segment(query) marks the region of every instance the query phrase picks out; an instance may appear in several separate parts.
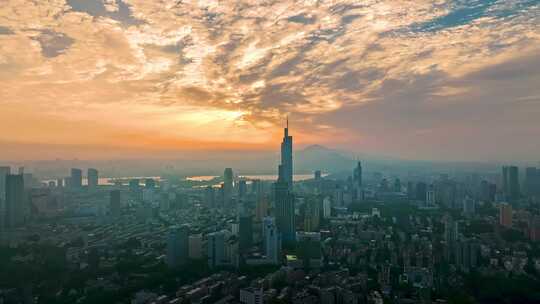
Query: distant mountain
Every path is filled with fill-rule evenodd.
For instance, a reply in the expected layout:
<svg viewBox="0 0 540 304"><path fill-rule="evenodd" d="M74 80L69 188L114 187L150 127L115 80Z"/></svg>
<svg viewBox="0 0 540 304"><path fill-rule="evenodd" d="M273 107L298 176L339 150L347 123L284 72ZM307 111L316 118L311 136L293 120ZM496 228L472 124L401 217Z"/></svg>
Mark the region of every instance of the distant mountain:
<svg viewBox="0 0 540 304"><path fill-rule="evenodd" d="M354 165L354 160L343 153L320 145L312 145L295 152L294 157L295 171L302 172L311 172L317 170L321 170L325 172L337 172L351 169Z"/></svg>

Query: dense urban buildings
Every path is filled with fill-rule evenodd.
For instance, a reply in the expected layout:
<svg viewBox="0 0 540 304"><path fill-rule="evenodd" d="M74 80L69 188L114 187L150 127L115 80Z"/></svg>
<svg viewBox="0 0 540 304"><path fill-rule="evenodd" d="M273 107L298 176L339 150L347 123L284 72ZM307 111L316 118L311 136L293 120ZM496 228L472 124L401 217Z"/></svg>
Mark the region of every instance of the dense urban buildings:
<svg viewBox="0 0 540 304"><path fill-rule="evenodd" d="M1 167L2 190L5 194L2 202L0 248L7 260L0 262L8 270L0 282L0 298L6 303L19 303L21 299L41 298L43 303L71 302L94 303L98 299L113 303L315 303L451 303L464 298L487 304L492 298L475 292L474 279L485 289L494 280L504 280L510 299L518 299L522 294L509 288L514 280L528 279L523 288L534 290L540 279L540 200L538 188L538 169L529 166L524 170L523 189L519 186L519 168L514 166L495 167L490 171L449 173L384 169L380 171L366 171L360 161L350 159L348 171L328 174L316 166L303 180L294 180L292 157L292 138L286 126L277 177L235 175L232 168L225 168L222 176L204 177L150 177L102 178L108 182L100 183L97 169L88 168L88 187L83 186L82 169L72 169L65 188L60 175L39 181L29 168L14 176L8 166ZM2 287L7 277L18 271L31 274L31 267L57 267L54 273L31 282L11 283L14 287L7 289ZM52 285L50 277L59 274Z"/></svg>

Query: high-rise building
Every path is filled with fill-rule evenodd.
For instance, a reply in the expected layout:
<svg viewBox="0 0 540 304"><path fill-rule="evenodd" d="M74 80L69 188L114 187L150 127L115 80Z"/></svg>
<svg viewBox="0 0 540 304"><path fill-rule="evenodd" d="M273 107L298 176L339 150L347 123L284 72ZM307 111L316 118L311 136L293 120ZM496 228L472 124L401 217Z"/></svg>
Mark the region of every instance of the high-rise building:
<svg viewBox="0 0 540 304"><path fill-rule="evenodd" d="M227 263L225 253L225 244L227 236L225 231L220 231L216 232L210 233L207 236L207 252L208 264L211 269L217 266L223 265Z"/></svg>
<svg viewBox="0 0 540 304"><path fill-rule="evenodd" d="M70 183L70 187L73 188L81 188L82 186L82 171L81 169L73 168L71 170Z"/></svg>
<svg viewBox="0 0 540 304"><path fill-rule="evenodd" d="M424 202L426 202L427 198L427 184L423 182L418 182L420 183L417 183L415 188L416 192L416 200Z"/></svg>
<svg viewBox="0 0 540 304"><path fill-rule="evenodd" d="M326 219L331 217L331 212L332 208L331 201L329 197L325 197L323 200L323 218Z"/></svg>
<svg viewBox="0 0 540 304"><path fill-rule="evenodd" d="M195 234L189 236L189 258L192 259L200 259L202 258L203 238L202 234Z"/></svg>
<svg viewBox="0 0 540 304"><path fill-rule="evenodd" d="M293 194L291 192L289 184L284 176L285 174L282 164L278 167L280 173L277 181L274 186L275 211L277 227L279 231L282 235L282 239L285 244L289 244L294 243L296 238L295 215L295 203Z"/></svg>
<svg viewBox="0 0 540 304"><path fill-rule="evenodd" d="M514 166L503 166L503 192L506 198L510 200L515 200L519 199L520 194L519 175L519 171L518 167Z"/></svg>
<svg viewBox="0 0 540 304"><path fill-rule="evenodd" d="M98 170L91 168L90 167L87 171L88 187L88 188L93 189L95 189L98 185L99 184L98 177Z"/></svg>
<svg viewBox="0 0 540 304"><path fill-rule="evenodd" d="M499 206L499 221L500 225L507 228L511 228L512 226L512 207L510 204L506 203L501 203Z"/></svg>
<svg viewBox="0 0 540 304"><path fill-rule="evenodd" d="M321 203L318 199L313 200L307 201L305 210L304 223L304 230L310 232L315 232L319 230L320 221L321 209L320 207Z"/></svg>
<svg viewBox="0 0 540 304"><path fill-rule="evenodd" d="M353 172L353 180L354 182L356 187L361 188L362 186L363 181L362 174L362 166L360 161L358 161L357 165Z"/></svg>
<svg viewBox="0 0 540 304"><path fill-rule="evenodd" d="M322 254L321 249L321 234L318 232L298 232L297 237L299 255L304 263L304 268L316 267L320 267L321 265Z"/></svg>
<svg viewBox="0 0 540 304"><path fill-rule="evenodd" d="M247 193L247 183L245 179L240 179L238 182L238 198L241 199L245 198L245 197Z"/></svg>
<svg viewBox="0 0 540 304"><path fill-rule="evenodd" d="M213 187L211 186L207 186L204 191L204 202L207 208L214 208L215 206L215 192Z"/></svg>
<svg viewBox="0 0 540 304"><path fill-rule="evenodd" d="M274 264L278 264L280 260L281 256L281 235L277 229L273 218L267 217L263 223L263 233L265 256L270 262Z"/></svg>
<svg viewBox="0 0 540 304"><path fill-rule="evenodd" d="M233 184L234 176L232 168L227 168L224 170L224 174L223 179L224 179L223 188L223 207L229 207L231 203L233 188Z"/></svg>
<svg viewBox="0 0 540 304"><path fill-rule="evenodd" d="M314 178L317 182L318 181L321 179L322 175L320 170L316 170L314 173Z"/></svg>
<svg viewBox="0 0 540 304"><path fill-rule="evenodd" d="M253 225L252 216L244 214L239 217L239 234L238 232L239 240L239 249L241 253L247 252L251 247L253 243Z"/></svg>
<svg viewBox="0 0 540 304"><path fill-rule="evenodd" d="M110 212L111 216L115 217L119 217L121 214L121 194L120 190L113 190L111 191L110 192L110 200L109 204Z"/></svg>
<svg viewBox="0 0 540 304"><path fill-rule="evenodd" d="M285 182L288 186L290 191L292 191L293 183L293 137L289 135L288 130L288 118L287 120L286 127L284 130L284 135L283 140L281 144L281 163L282 171L281 173L283 182Z"/></svg>
<svg viewBox="0 0 540 304"><path fill-rule="evenodd" d="M474 199L467 196L463 201L463 213L467 216L473 216L475 213L475 205L476 203Z"/></svg>
<svg viewBox="0 0 540 304"><path fill-rule="evenodd" d="M181 227L175 226L171 227L168 233L167 238L167 265L172 268L180 266L185 264L189 256L189 238L190 228L186 225L179 226Z"/></svg>
<svg viewBox="0 0 540 304"><path fill-rule="evenodd" d="M7 175L11 174L11 168L8 166L1 166L0 169L0 210L2 205L2 204L5 200L6 183L6 179Z"/></svg>
<svg viewBox="0 0 540 304"><path fill-rule="evenodd" d="M535 196L540 194L540 169L538 169L534 167L528 167L527 169L526 167L525 180L525 187L526 191L529 196Z"/></svg>
<svg viewBox="0 0 540 304"><path fill-rule="evenodd" d="M457 241L458 238L459 226L458 222L454 221L452 217L448 214L444 219L445 239L445 241L448 245L452 244Z"/></svg>
<svg viewBox="0 0 540 304"><path fill-rule="evenodd" d="M25 201L24 182L23 175L12 175L10 174L6 176L5 186L6 196L5 204L4 217L4 226L7 228L13 228L21 226L24 222Z"/></svg>

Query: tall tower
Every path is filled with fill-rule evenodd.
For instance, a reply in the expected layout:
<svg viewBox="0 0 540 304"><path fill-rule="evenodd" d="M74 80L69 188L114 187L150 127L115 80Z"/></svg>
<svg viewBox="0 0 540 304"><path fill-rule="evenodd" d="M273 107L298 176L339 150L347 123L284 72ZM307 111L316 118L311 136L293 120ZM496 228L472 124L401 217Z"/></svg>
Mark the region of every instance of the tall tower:
<svg viewBox="0 0 540 304"><path fill-rule="evenodd" d="M286 126L284 129L284 135L283 140L281 144L281 169L279 173L283 181L287 183L290 190L292 191L293 179L293 140L292 136L289 136L288 129L288 119L287 117Z"/></svg>
<svg viewBox="0 0 540 304"><path fill-rule="evenodd" d="M356 186L361 189L362 185L362 166L360 161L358 161L357 166L354 170L353 175L353 179L355 183L355 187Z"/></svg>
<svg viewBox="0 0 540 304"><path fill-rule="evenodd" d="M288 245L293 244L296 239L295 210L295 204L294 197L289 187L289 185L283 177L284 173L283 172L284 170L281 164L279 168L280 175L276 183L274 183L274 189L275 209L276 225L280 233L281 233L283 242Z"/></svg>
<svg viewBox="0 0 540 304"><path fill-rule="evenodd" d="M81 188L82 186L82 172L81 170L76 168L72 168L71 171L70 186L73 188Z"/></svg>
<svg viewBox="0 0 540 304"><path fill-rule="evenodd" d="M89 168L87 171L88 188L93 189L97 188L98 184L99 184L98 177L98 170L97 170L93 168Z"/></svg>
<svg viewBox="0 0 540 304"><path fill-rule="evenodd" d="M520 194L519 175L519 171L518 167L514 166L504 166L503 169L503 192L506 198L512 201L519 199Z"/></svg>
<svg viewBox="0 0 540 304"><path fill-rule="evenodd" d="M23 224L24 220L25 199L24 198L24 182L23 175L10 175L12 174L6 176L6 190L5 211L4 215L5 217L4 224L6 228L14 228L19 226Z"/></svg>
<svg viewBox="0 0 540 304"><path fill-rule="evenodd" d="M223 206L225 207L229 207L231 203L232 194L233 188L233 172L232 168L226 168L224 171L224 176L223 193L224 197Z"/></svg>

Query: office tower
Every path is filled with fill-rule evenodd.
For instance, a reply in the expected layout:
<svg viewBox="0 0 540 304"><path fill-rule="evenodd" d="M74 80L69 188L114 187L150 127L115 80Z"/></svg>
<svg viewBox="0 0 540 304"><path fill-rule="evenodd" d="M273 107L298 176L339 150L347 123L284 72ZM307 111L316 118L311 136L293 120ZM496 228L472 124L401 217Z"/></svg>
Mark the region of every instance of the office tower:
<svg viewBox="0 0 540 304"><path fill-rule="evenodd" d="M245 304L263 304L264 302L263 293L263 289L261 288L247 287L249 288L244 288L240 290L240 303Z"/></svg>
<svg viewBox="0 0 540 304"><path fill-rule="evenodd" d="M218 266L222 265L226 263L225 252L225 244L227 235L225 231L220 231L216 232L210 233L207 236L207 252L208 264L210 268L214 268Z"/></svg>
<svg viewBox="0 0 540 304"><path fill-rule="evenodd" d="M318 231L320 223L320 213L321 215L320 200L316 199L307 202L305 211L304 222L304 230L309 232L313 232Z"/></svg>
<svg viewBox="0 0 540 304"><path fill-rule="evenodd" d="M154 189L156 186L156 182L155 180L151 178L147 178L146 180L145 178L145 188L148 189Z"/></svg>
<svg viewBox="0 0 540 304"><path fill-rule="evenodd" d="M19 168L18 166L18 175L24 175L25 168L24 166L20 166Z"/></svg>
<svg viewBox="0 0 540 304"><path fill-rule="evenodd" d="M507 228L511 228L512 226L512 207L510 204L506 203L501 203L499 206L499 221L500 225Z"/></svg>
<svg viewBox="0 0 540 304"><path fill-rule="evenodd" d="M457 241L459 228L458 226L458 222L454 221L452 217L450 215L446 215L444 219L445 239L446 245L450 245Z"/></svg>
<svg viewBox="0 0 540 304"><path fill-rule="evenodd" d="M331 211L332 207L331 205L331 201L329 197L325 197L323 200L323 218L326 219L330 218L331 216Z"/></svg>
<svg viewBox="0 0 540 304"><path fill-rule="evenodd" d="M56 181L56 187L58 188L62 188L64 185L64 179L62 178L58 178Z"/></svg>
<svg viewBox="0 0 540 304"><path fill-rule="evenodd" d="M1 166L0 169L0 207L2 206L2 202L5 201L6 181L6 179L7 175L11 174L11 168L8 166Z"/></svg>
<svg viewBox="0 0 540 304"><path fill-rule="evenodd" d="M87 170L88 188L93 189L97 188L99 182L98 181L98 172L96 169L90 168Z"/></svg>
<svg viewBox="0 0 540 304"><path fill-rule="evenodd" d="M282 235L283 242L288 245L294 243L296 234L295 219L295 206L294 197L290 190L290 186L285 177L288 173L284 169L281 164L279 167L279 176L277 181L274 185L275 210L277 227Z"/></svg>
<svg viewBox="0 0 540 304"><path fill-rule="evenodd" d="M394 192L401 192L401 180L398 178L396 178L394 182Z"/></svg>
<svg viewBox="0 0 540 304"><path fill-rule="evenodd" d="M189 238L189 258L192 259L201 259L202 257L203 242L203 238L202 234L198 234L190 235Z"/></svg>
<svg viewBox="0 0 540 304"><path fill-rule="evenodd" d="M263 225L264 231L263 235L265 255L268 260L273 264L279 264L281 257L281 249L282 251L281 245L282 241L281 236L276 226L274 221L267 220Z"/></svg>
<svg viewBox="0 0 540 304"><path fill-rule="evenodd" d="M320 170L316 170L314 173L314 178L317 182L318 181L321 179L321 172Z"/></svg>
<svg viewBox="0 0 540 304"><path fill-rule="evenodd" d="M121 194L120 190L113 190L111 191L110 192L110 200L109 205L110 211L110 215L114 217L119 217L121 214Z"/></svg>
<svg viewBox="0 0 540 304"><path fill-rule="evenodd" d="M226 207L230 206L231 202L233 187L233 179L234 177L232 168L227 168L224 170L224 174L223 179L224 179L223 188L223 206Z"/></svg>
<svg viewBox="0 0 540 304"><path fill-rule="evenodd" d="M420 183L417 183L415 188L416 192L416 200L424 202L426 202L427 198L427 184L423 182L418 182Z"/></svg>
<svg viewBox="0 0 540 304"><path fill-rule="evenodd" d="M526 172L525 176L526 178L525 183L525 187L528 195L531 196L535 196L540 194L540 169L538 169L534 167L528 167L527 169L526 167Z"/></svg>
<svg viewBox="0 0 540 304"><path fill-rule="evenodd" d="M463 201L463 213L467 216L473 216L475 213L475 203L474 199L470 198L471 197L466 197Z"/></svg>
<svg viewBox="0 0 540 304"><path fill-rule="evenodd" d="M407 184L407 196L409 200L415 200L416 198L416 191L414 183L412 181L408 181Z"/></svg>
<svg viewBox="0 0 540 304"><path fill-rule="evenodd" d="M247 193L247 183L245 179L240 179L238 182L238 198L241 199L245 198L245 197Z"/></svg>
<svg viewBox="0 0 540 304"><path fill-rule="evenodd" d="M70 183L70 187L73 188L81 188L82 186L82 170L76 168L72 168L71 170Z"/></svg>
<svg viewBox="0 0 540 304"><path fill-rule="evenodd" d="M495 197L497 189L497 188L496 184L491 183L485 180L482 180L480 184L480 199L485 202L491 202L495 201Z"/></svg>
<svg viewBox="0 0 540 304"><path fill-rule="evenodd" d="M289 136L288 129L288 118L287 120L286 127L284 130L284 135L283 140L281 144L281 163L282 171L281 173L283 182L287 184L290 191L292 191L293 183L293 137Z"/></svg>
<svg viewBox="0 0 540 304"><path fill-rule="evenodd" d="M261 181L262 180L256 179L251 181L251 193L255 195L258 198L263 195L263 185Z"/></svg>
<svg viewBox="0 0 540 304"><path fill-rule="evenodd" d="M435 206L436 199L435 198L435 191L433 185L429 185L426 192L426 206L431 207Z"/></svg>
<svg viewBox="0 0 540 304"><path fill-rule="evenodd" d="M262 197L259 199L257 199L256 204L256 209L255 218L256 222L261 222L264 217L268 215L268 210L269 208L268 201L266 198Z"/></svg>
<svg viewBox="0 0 540 304"><path fill-rule="evenodd" d="M513 201L519 199L520 194L519 177L519 171L518 167L514 166L503 166L503 192L506 198Z"/></svg>
<svg viewBox="0 0 540 304"><path fill-rule="evenodd" d="M189 236L190 228L186 224L181 226L174 226L169 229L167 237L167 265L172 268L174 268L185 264L189 256Z"/></svg>
<svg viewBox="0 0 540 304"><path fill-rule="evenodd" d="M262 221L262 238L264 239L266 235L267 230L266 229L271 226L276 226L275 222L275 218L270 216L265 216ZM263 245L264 247L264 244Z"/></svg>
<svg viewBox="0 0 540 304"><path fill-rule="evenodd" d="M297 239L299 256L302 260L305 268L317 267L321 266L321 259L322 255L321 248L321 236L319 232L297 232Z"/></svg>
<svg viewBox="0 0 540 304"><path fill-rule="evenodd" d="M24 186L24 182L23 175L12 175L10 174L6 176L5 187L6 195L5 193L6 201L5 199L4 222L4 226L7 228L13 228L21 226L24 222L25 198Z"/></svg>
<svg viewBox="0 0 540 304"><path fill-rule="evenodd" d="M239 218L239 249L241 253L245 253L252 247L253 241L253 221L251 216L243 214Z"/></svg>
<svg viewBox="0 0 540 304"><path fill-rule="evenodd" d="M215 206L215 192L213 187L211 186L207 186L204 191L204 201L205 205L209 208L214 208Z"/></svg>
<svg viewBox="0 0 540 304"><path fill-rule="evenodd" d="M356 187L362 187L363 180L362 175L362 166L360 161L358 161L357 166L354 170L353 173L353 180L355 184Z"/></svg>

